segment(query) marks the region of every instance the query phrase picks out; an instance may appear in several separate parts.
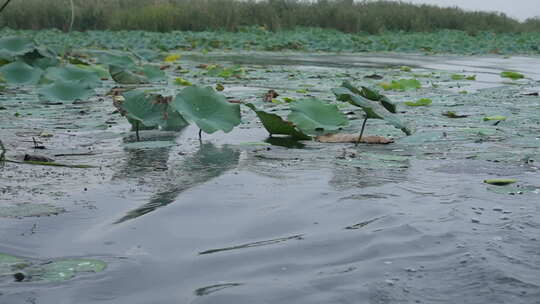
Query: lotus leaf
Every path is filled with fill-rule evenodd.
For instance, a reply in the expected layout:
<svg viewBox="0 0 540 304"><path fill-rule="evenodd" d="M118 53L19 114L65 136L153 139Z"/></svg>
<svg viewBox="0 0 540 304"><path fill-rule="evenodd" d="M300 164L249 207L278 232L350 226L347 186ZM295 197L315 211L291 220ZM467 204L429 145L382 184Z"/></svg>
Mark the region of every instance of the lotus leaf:
<svg viewBox="0 0 540 304"><path fill-rule="evenodd" d="M173 108L179 112L184 117L188 120L195 122L200 129L207 133L213 133L218 130L229 132L240 123L240 106L236 104L227 103L225 96L217 93L210 87L191 86L182 90L175 98L171 104Z"/></svg>
<svg viewBox="0 0 540 304"><path fill-rule="evenodd" d="M508 71L504 71L499 75L504 78L509 78L513 80L521 79L525 77L523 74L516 72Z"/></svg>
<svg viewBox="0 0 540 304"><path fill-rule="evenodd" d="M108 265L104 261L93 259L65 259L42 264L38 265L32 266L24 270L30 277L32 281L47 281L51 282L68 280L74 278L78 273L91 272L96 273L104 271Z"/></svg>
<svg viewBox="0 0 540 304"><path fill-rule="evenodd" d="M0 59L10 60L17 56L20 56L32 51L35 47L35 43L31 39L22 37L9 36L11 37L5 37L0 39Z"/></svg>
<svg viewBox="0 0 540 304"><path fill-rule="evenodd" d="M386 109L392 113L397 113L397 105L393 102L386 96L373 89L364 86L360 87L363 89L359 90L347 81L346 81L341 85L354 93L359 95L370 100L377 101Z"/></svg>
<svg viewBox="0 0 540 304"><path fill-rule="evenodd" d="M404 91L414 89L418 89L421 87L421 83L418 80L414 79L401 79L397 80L393 80L391 83L383 82L379 84L384 90L395 90Z"/></svg>
<svg viewBox="0 0 540 304"><path fill-rule="evenodd" d="M125 68L129 68L135 66L135 62L132 58L132 57L127 54L123 53L105 52L101 52L97 54L98 61L103 64L105 64L111 66L117 66Z"/></svg>
<svg viewBox="0 0 540 304"><path fill-rule="evenodd" d="M80 84L88 88L93 88L98 86L101 82L98 74L90 69L85 69L77 67L78 66L69 65L64 67L52 67L46 70L45 77L50 80L54 81L59 80L67 82L75 82Z"/></svg>
<svg viewBox="0 0 540 304"><path fill-rule="evenodd" d="M78 82L58 80L51 84L38 89L38 94L44 99L52 101L66 101L83 100L87 99L94 94L94 90Z"/></svg>
<svg viewBox="0 0 540 304"><path fill-rule="evenodd" d="M134 90L124 93L123 95L125 99L120 106L127 112L128 121L131 123L138 122L142 125L139 129L144 129L141 127L154 127L158 126L165 130L177 131L182 129L188 124L181 115L172 108L170 102L171 98L164 97L160 95L148 93L140 90Z"/></svg>
<svg viewBox="0 0 540 304"><path fill-rule="evenodd" d="M40 79L43 72L41 69L33 67L23 62L17 61L12 63L5 65L0 68L0 73L5 80L9 83L14 84L36 84Z"/></svg>
<svg viewBox="0 0 540 304"><path fill-rule="evenodd" d="M275 135L288 135L297 139L307 140L312 138L301 131L297 129L293 123L288 121L283 120L279 115L271 113L266 112L256 108L254 104L249 103L245 105L253 110L261 121L266 130L269 132L270 136Z"/></svg>
<svg viewBox="0 0 540 304"><path fill-rule="evenodd" d="M0 253L0 276L9 275L13 274L16 271L22 266L26 265L26 261L20 258L2 253Z"/></svg>
<svg viewBox="0 0 540 304"><path fill-rule="evenodd" d="M395 127L403 131L407 135L411 135L412 133L411 129L398 119L395 114L389 112L380 104L376 102L372 101L354 93L345 87L340 87L332 89L338 100L348 102L356 106L361 107L366 114L366 118L382 119L386 121Z"/></svg>
<svg viewBox="0 0 540 304"><path fill-rule="evenodd" d="M119 66L114 65L110 65L109 68L109 72L114 81L121 84L144 84L149 82L149 81L145 76L137 74L127 69L125 69Z"/></svg>
<svg viewBox="0 0 540 304"><path fill-rule="evenodd" d="M416 101L410 101L404 102L405 105L410 106L416 107L417 106L428 106L432 104L432 100L428 98L422 98Z"/></svg>
<svg viewBox="0 0 540 304"><path fill-rule="evenodd" d="M291 113L289 114L287 119L295 124L298 129L307 134L312 135L317 135L334 133L349 123L345 115L340 111L336 105L329 104L314 98L299 100L291 104Z"/></svg>
<svg viewBox="0 0 540 304"><path fill-rule="evenodd" d="M166 73L159 68L159 67L151 65L145 65L136 69L145 76L151 82L156 82L164 80L167 78Z"/></svg>
<svg viewBox="0 0 540 304"><path fill-rule="evenodd" d="M498 115L496 116L492 116L484 117L483 120L486 121L503 121L507 119L507 117L506 116Z"/></svg>

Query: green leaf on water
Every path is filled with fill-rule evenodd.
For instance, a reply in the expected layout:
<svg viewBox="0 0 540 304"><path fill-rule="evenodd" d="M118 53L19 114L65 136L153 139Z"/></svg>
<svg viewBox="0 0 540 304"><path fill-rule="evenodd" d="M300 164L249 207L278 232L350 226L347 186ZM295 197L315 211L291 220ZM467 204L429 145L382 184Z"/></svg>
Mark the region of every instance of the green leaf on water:
<svg viewBox="0 0 540 304"><path fill-rule="evenodd" d="M35 49L35 45L34 41L28 38L12 36L8 37L0 38L0 59L12 60L15 56L21 56Z"/></svg>
<svg viewBox="0 0 540 304"><path fill-rule="evenodd" d="M400 79L398 80L394 80L390 83L386 82L379 83L379 87L380 86L385 90L394 90L403 91L417 89L421 88L421 84L418 80L414 79Z"/></svg>
<svg viewBox="0 0 540 304"><path fill-rule="evenodd" d="M483 118L484 121L503 121L507 119L507 117L505 116L499 115L495 115L497 116L488 116Z"/></svg>
<svg viewBox="0 0 540 304"><path fill-rule="evenodd" d="M337 99L341 101L348 102L351 104L362 108L365 113L367 118L382 119L386 121L395 127L403 131L406 135L411 135L412 133L411 129L405 124L398 119L396 115L390 112L379 103L368 99L356 94L346 87L342 86L331 90L335 94Z"/></svg>
<svg viewBox="0 0 540 304"><path fill-rule="evenodd" d="M136 70L142 74L147 78L149 82L158 82L167 79L166 73L157 66L149 65L145 65L141 67L138 67Z"/></svg>
<svg viewBox="0 0 540 304"><path fill-rule="evenodd" d="M361 85L361 91L346 80L342 85L342 86L348 89L352 92L370 100L379 102L383 107L392 113L397 113L397 105L386 96L380 93L376 90Z"/></svg>
<svg viewBox="0 0 540 304"><path fill-rule="evenodd" d="M505 71L501 72L500 76L504 78L509 78L513 80L516 80L521 79L525 77L523 74L517 72L509 71Z"/></svg>
<svg viewBox="0 0 540 304"><path fill-rule="evenodd" d="M40 88L37 91L41 98L50 101L64 101L85 100L94 94L94 89L89 88L85 85L78 82L58 80L51 84Z"/></svg>
<svg viewBox="0 0 540 304"><path fill-rule="evenodd" d="M16 272L22 267L26 265L26 261L23 259L17 257L2 253L0 253L0 276L10 275Z"/></svg>
<svg viewBox="0 0 540 304"><path fill-rule="evenodd" d="M192 83L185 79L180 77L176 77L174 83L175 81L175 84L183 86L191 86L192 84Z"/></svg>
<svg viewBox="0 0 540 304"><path fill-rule="evenodd" d="M0 74L4 80L5 79L7 83L14 84L36 84L40 79L43 73L41 69L33 67L23 62L17 61L0 67Z"/></svg>
<svg viewBox="0 0 540 304"><path fill-rule="evenodd" d="M80 273L96 273L104 271L107 267L107 263L103 261L95 259L65 259L32 266L23 271L28 274L32 281L42 281L55 282L68 280L73 278Z"/></svg>
<svg viewBox="0 0 540 304"><path fill-rule="evenodd" d="M410 101L404 102L405 105L410 106L427 106L432 104L432 100L428 98L422 98L418 100L413 102L414 101Z"/></svg>
<svg viewBox="0 0 540 304"><path fill-rule="evenodd" d="M181 91L172 101L171 106L189 121L195 122L200 129L207 133L211 134L218 130L222 130L226 133L230 132L235 126L239 125L241 121L240 114L240 108L239 104L232 104L226 101L226 97L215 92L211 87L189 86Z"/></svg>
<svg viewBox="0 0 540 304"><path fill-rule="evenodd" d="M145 127L160 127L165 130L177 131L182 129L189 124L185 120L171 105L172 98L150 93L140 90L132 90L124 93L123 92L124 100L121 104L121 108L126 111L129 123L135 124L137 122L141 124L139 128L141 131Z"/></svg>
<svg viewBox="0 0 540 304"><path fill-rule="evenodd" d="M340 111L336 105L326 103L320 100L313 98L297 100L296 102L292 103L290 108L291 112L288 116L287 119L296 125L297 128L306 134L313 135L320 135L324 134L335 133L343 127L348 125L349 122L344 114Z"/></svg>
<svg viewBox="0 0 540 304"><path fill-rule="evenodd" d="M109 68L109 72L114 81L121 84L144 84L149 83L149 79L143 75L137 74L131 71L120 66L110 65Z"/></svg>
<svg viewBox="0 0 540 304"><path fill-rule="evenodd" d="M283 120L279 115L271 113L266 112L256 108L253 104L247 102L246 106L253 110L261 121L266 130L272 135L288 135L297 139L308 140L312 138L301 131L297 129L293 123L288 121Z"/></svg>
<svg viewBox="0 0 540 304"><path fill-rule="evenodd" d="M55 81L59 80L66 82L73 82L78 83L88 88L93 88L98 86L101 82L98 74L95 72L88 69L79 68L78 66L68 65L64 67L52 67L47 69L45 74L45 78Z"/></svg>

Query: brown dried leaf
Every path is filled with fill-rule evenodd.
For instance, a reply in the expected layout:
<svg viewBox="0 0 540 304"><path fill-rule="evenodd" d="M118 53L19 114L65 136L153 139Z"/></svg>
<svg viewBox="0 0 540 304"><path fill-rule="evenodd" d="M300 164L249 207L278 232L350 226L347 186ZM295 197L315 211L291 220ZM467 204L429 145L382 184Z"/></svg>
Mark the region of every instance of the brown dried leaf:
<svg viewBox="0 0 540 304"><path fill-rule="evenodd" d="M273 99L279 96L279 95L275 90L271 89L265 94L263 99L265 103L266 102L272 102Z"/></svg>
<svg viewBox="0 0 540 304"><path fill-rule="evenodd" d="M337 134L329 134L315 137L316 140L323 143L356 143L358 139L359 134L351 134L339 133ZM380 136L363 136L360 142L370 144L386 144L393 143L395 140Z"/></svg>

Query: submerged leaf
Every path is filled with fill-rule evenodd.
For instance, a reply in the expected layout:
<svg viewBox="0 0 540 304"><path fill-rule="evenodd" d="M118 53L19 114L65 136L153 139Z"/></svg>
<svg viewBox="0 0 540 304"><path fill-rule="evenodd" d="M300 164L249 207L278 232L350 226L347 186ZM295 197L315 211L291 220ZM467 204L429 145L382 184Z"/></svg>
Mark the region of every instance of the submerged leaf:
<svg viewBox="0 0 540 304"><path fill-rule="evenodd" d="M184 89L176 96L171 104L172 107L188 120L195 122L200 129L207 133L211 134L218 130L221 130L227 133L240 123L240 108L239 104L232 104L226 101L226 97L217 93L210 87L191 86Z"/></svg>
<svg viewBox="0 0 540 304"><path fill-rule="evenodd" d="M247 103L246 106L253 110L261 121L266 130L272 135L287 135L293 137L297 139L308 140L312 138L301 131L297 129L293 123L288 121L283 120L279 115L271 113L266 112L258 109L251 103Z"/></svg>
<svg viewBox="0 0 540 304"><path fill-rule="evenodd" d="M100 260L92 259L65 259L39 265L32 266L24 271L30 276L32 281L47 281L51 282L68 280L74 278L79 273L91 272L96 273L104 271L108 267L106 263Z"/></svg>
<svg viewBox="0 0 540 304"><path fill-rule="evenodd" d="M336 105L329 104L314 98L298 100L290 105L291 112L288 116L287 119L296 125L296 127L306 134L312 135L334 133L343 127L348 125L349 122L344 114L338 109Z"/></svg>

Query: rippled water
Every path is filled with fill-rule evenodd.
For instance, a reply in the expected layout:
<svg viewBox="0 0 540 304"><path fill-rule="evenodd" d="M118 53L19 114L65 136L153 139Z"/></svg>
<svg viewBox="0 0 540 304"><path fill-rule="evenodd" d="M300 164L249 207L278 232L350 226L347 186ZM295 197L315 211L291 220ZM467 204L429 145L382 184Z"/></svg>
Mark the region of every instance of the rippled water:
<svg viewBox="0 0 540 304"><path fill-rule="evenodd" d="M99 130L87 116L77 122L82 126L72 133L58 129L62 118L33 118L9 121L0 134L36 132L33 128L54 128L56 134L49 144L59 151L83 151L89 147L98 154L84 160L103 167L87 170L18 167L10 164L0 173L1 203L41 201L64 207L67 212L56 216L36 218L0 218L0 252L29 258L84 257L100 258L109 264L105 272L85 275L60 283L15 282L8 277L0 281L0 304L35 303L156 303L465 303L540 303L540 157L540 99L519 95L524 90L538 90L538 58L374 56L370 57L307 55L287 59L275 56L267 60L272 68L326 75L322 82L327 82L332 73L408 65L425 71L447 70L478 74L470 95L460 97L451 86L421 92L434 97L445 94L432 108L405 109L404 117L416 126L416 134L386 146L298 143L270 139L251 122L230 134L205 135L200 145L195 127L178 134L143 133L143 140L178 143L147 150L130 149L126 123L120 120L106 131ZM228 94L251 99L264 89L292 84L282 80L253 80L248 83L229 84ZM501 84L495 76L506 67L521 70L533 79L519 86ZM91 117L101 117L110 110L109 104L73 105L72 114L86 109ZM210 60L240 61L245 64L262 65L270 54L252 55L248 57L217 57ZM509 121L497 126L480 124L481 118L493 112L513 115ZM507 177L519 179L518 185L507 188L485 185L484 178ZM402 136L380 122L369 122L368 132ZM440 115L446 108L478 117L462 120L443 119ZM319 84L321 92L335 83ZM54 113L54 109L44 108L39 111Z"/></svg>

